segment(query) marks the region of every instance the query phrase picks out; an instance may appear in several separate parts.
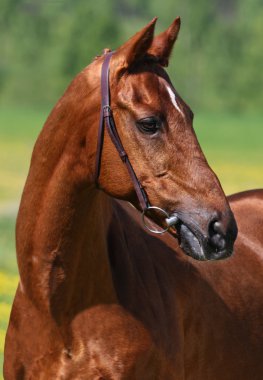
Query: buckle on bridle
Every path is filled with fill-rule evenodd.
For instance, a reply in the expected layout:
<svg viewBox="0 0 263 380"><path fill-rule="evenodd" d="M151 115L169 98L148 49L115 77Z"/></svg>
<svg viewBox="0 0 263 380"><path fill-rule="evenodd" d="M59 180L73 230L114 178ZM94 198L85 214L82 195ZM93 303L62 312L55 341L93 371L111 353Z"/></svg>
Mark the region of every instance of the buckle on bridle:
<svg viewBox="0 0 263 380"><path fill-rule="evenodd" d="M104 119L106 117L110 117L112 113L111 108L109 105L104 105L103 108L103 115Z"/></svg>
<svg viewBox="0 0 263 380"><path fill-rule="evenodd" d="M169 228L177 223L179 219L176 215L169 216L169 214L163 209L157 206L150 206L146 208L145 208L142 213L142 221L145 228L152 233L157 234L163 234L169 230ZM166 226L162 228L152 221L146 215L149 210L154 210L158 212L160 217L164 217L165 222Z"/></svg>

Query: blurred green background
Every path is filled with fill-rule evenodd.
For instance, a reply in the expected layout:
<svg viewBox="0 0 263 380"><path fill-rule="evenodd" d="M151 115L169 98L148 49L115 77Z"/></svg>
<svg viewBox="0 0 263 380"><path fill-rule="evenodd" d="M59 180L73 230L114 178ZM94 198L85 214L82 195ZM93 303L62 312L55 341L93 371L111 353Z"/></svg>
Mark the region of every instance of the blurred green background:
<svg viewBox="0 0 263 380"><path fill-rule="evenodd" d="M211 165L218 175L226 192L230 193L256 187L263 187L263 73L263 0L161 0L102 0L95 2L80 0L0 0L0 38L1 44L0 67L0 362L2 358L5 331L7 326L11 304L18 279L15 255L14 225L19 201L28 169L33 144L50 110L69 82L75 75L106 47L115 48L155 16L159 17L157 32L166 28L178 14L182 19L182 28L175 48L172 62L168 70L176 88L195 113L195 128L201 144Z"/></svg>

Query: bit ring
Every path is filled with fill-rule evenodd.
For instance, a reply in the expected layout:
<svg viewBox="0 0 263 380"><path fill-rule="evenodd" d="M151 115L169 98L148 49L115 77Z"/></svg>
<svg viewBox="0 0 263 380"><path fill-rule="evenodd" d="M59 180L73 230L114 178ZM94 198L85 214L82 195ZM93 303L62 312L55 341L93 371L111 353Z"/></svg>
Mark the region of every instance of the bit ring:
<svg viewBox="0 0 263 380"><path fill-rule="evenodd" d="M150 210L155 210L164 215L165 221L167 220L165 219L169 219L169 214L163 209L159 207L155 206L150 206L143 210L142 215L142 221L145 228L152 233L157 234L163 234L168 231L168 230L170 226L166 221L167 226L166 227L159 230L156 228L152 227L147 220L148 219L146 213ZM155 223L153 222L151 221L151 223Z"/></svg>

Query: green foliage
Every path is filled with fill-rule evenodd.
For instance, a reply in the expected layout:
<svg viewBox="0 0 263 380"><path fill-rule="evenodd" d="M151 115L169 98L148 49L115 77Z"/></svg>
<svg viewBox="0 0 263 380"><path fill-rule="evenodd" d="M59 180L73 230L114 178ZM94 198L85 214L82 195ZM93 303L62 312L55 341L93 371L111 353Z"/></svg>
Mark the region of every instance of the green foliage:
<svg viewBox="0 0 263 380"><path fill-rule="evenodd" d="M182 15L182 28L175 52L175 58L170 70L171 76L175 72L175 82L182 94L194 108L199 107L211 110L236 110L240 111L257 110L262 108L263 95L262 91L263 81L262 71L263 57L263 52L260 46L263 36L263 26L262 22L263 12L263 3L258 0L214 1L200 0L196 2L178 0L174 8L174 2L169 0L168 8L163 6L162 17L166 25L170 20L175 8L177 14ZM160 1L153 0L156 11L160 8Z"/></svg>
<svg viewBox="0 0 263 380"><path fill-rule="evenodd" d="M0 350L0 367L2 371L3 366L4 352L4 346L6 330L8 325L12 302L14 297L16 288L18 281L18 276L8 273L8 274L0 270L0 287L1 291L0 296ZM3 380L2 373L0 371L0 380Z"/></svg>
<svg viewBox="0 0 263 380"><path fill-rule="evenodd" d="M45 112L36 109L20 108L2 108L0 114L0 192L0 216L1 214L1 207L7 202L11 202L10 208L15 200L16 203L20 197L27 171L28 171L33 144L42 126L47 115L47 111ZM0 236L1 234L1 226L0 228Z"/></svg>
<svg viewBox="0 0 263 380"><path fill-rule="evenodd" d="M98 2L88 2L81 0L50 1L14 0L9 3L5 0L0 0L2 21L0 29L3 48L3 55L0 61L0 99L6 103L33 104L52 104L61 93L69 81L75 74L88 64L91 59L102 50L104 46L111 45L118 42L119 28L114 19L113 2L102 0ZM103 13L99 14L102 8Z"/></svg>
<svg viewBox="0 0 263 380"><path fill-rule="evenodd" d="M161 31L168 26L177 15L182 16L182 30L177 43L169 72L179 91L192 107L213 110L256 110L262 107L263 97L263 77L262 73L263 55L262 43L263 35L263 3L259 0L217 0L193 2L189 0L163 0L101 0L97 2L90 2L82 0L0 0L0 23L1 45L0 70L0 100L5 103L53 105L74 75L89 63L105 47L115 48L155 16L159 16L157 30Z"/></svg>
<svg viewBox="0 0 263 380"><path fill-rule="evenodd" d="M3 271L14 274L17 274L17 266L15 252L15 222L14 217L7 216L2 218L0 215L0 229L1 233L0 238L0 263L1 271Z"/></svg>
<svg viewBox="0 0 263 380"><path fill-rule="evenodd" d="M0 211L0 282L0 380L2 380L1 372L3 365L3 358L5 335L8 324L11 307L15 293L16 287L18 282L17 269L16 257L15 252L15 218L10 216L2 217Z"/></svg>
<svg viewBox="0 0 263 380"><path fill-rule="evenodd" d="M262 188L263 177L262 172L263 153L262 146L263 137L262 120L262 114L246 114L246 115L222 113L198 113L194 124L198 139L209 163L219 178L225 192L229 194L253 188Z"/></svg>

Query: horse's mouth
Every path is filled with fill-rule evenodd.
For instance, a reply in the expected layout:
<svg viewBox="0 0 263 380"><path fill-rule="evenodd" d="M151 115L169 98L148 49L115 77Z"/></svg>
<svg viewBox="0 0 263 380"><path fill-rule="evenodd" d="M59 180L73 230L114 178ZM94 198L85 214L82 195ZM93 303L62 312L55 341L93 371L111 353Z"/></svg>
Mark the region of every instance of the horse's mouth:
<svg viewBox="0 0 263 380"><path fill-rule="evenodd" d="M185 253L189 256L197 260L201 261L214 260L218 260L226 258L232 255L232 251L226 250L217 250L217 251L210 246L206 237L202 235L200 231L193 231L192 228L180 220L176 225L170 228L169 232L177 238L180 246Z"/></svg>
<svg viewBox="0 0 263 380"><path fill-rule="evenodd" d="M206 256L205 256L202 244L191 230L191 229L184 224L180 222L177 226L177 234L180 246L185 253L193 258L197 260L203 260L201 261L207 260Z"/></svg>

